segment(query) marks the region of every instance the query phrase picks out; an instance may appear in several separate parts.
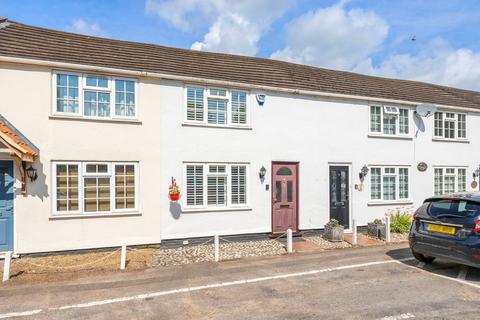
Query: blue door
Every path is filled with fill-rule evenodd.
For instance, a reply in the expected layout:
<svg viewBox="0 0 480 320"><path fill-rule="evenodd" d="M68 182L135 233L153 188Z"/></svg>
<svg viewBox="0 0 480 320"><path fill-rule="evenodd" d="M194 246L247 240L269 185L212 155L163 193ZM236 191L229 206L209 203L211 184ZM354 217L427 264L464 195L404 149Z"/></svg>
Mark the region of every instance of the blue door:
<svg viewBox="0 0 480 320"><path fill-rule="evenodd" d="M13 211L14 189L13 166L13 161L4 160L0 160L0 252L5 251L13 251Z"/></svg>

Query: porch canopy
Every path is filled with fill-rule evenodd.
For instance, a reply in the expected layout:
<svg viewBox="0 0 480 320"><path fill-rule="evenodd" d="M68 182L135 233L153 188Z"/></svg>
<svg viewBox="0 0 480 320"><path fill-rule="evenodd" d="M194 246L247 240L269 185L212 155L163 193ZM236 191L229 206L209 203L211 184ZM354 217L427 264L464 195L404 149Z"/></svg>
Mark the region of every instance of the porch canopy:
<svg viewBox="0 0 480 320"><path fill-rule="evenodd" d="M7 149L15 161L20 172L22 185L22 193L26 194L26 164L34 162L39 153L39 149L30 142L26 137L1 115L0 116L0 144L3 144L2 148Z"/></svg>

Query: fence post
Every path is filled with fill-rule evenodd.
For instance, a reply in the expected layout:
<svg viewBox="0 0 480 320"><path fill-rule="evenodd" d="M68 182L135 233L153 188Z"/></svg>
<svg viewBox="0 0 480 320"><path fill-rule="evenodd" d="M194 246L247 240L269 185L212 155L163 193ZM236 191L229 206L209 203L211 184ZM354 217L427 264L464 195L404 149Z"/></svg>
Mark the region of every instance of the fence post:
<svg viewBox="0 0 480 320"><path fill-rule="evenodd" d="M390 230L390 215L387 215L386 218L386 243L390 243L391 239Z"/></svg>
<svg viewBox="0 0 480 320"><path fill-rule="evenodd" d="M288 253L292 253L293 252L292 235L293 237L292 230L293 229L289 229L291 228L287 229L287 251Z"/></svg>
<svg viewBox="0 0 480 320"><path fill-rule="evenodd" d="M219 239L219 235L214 235L214 256L215 262L219 262L220 257Z"/></svg>
<svg viewBox="0 0 480 320"><path fill-rule="evenodd" d="M10 276L10 269L12 252L11 251L7 251L5 254L4 262L3 275L3 282L5 282L9 280Z"/></svg>
<svg viewBox="0 0 480 320"><path fill-rule="evenodd" d="M356 219L352 219L352 245L355 246L357 245L357 230Z"/></svg>
<svg viewBox="0 0 480 320"><path fill-rule="evenodd" d="M121 256L120 269L123 270L125 269L126 265L126 245L124 245L126 244L122 245L121 250Z"/></svg>

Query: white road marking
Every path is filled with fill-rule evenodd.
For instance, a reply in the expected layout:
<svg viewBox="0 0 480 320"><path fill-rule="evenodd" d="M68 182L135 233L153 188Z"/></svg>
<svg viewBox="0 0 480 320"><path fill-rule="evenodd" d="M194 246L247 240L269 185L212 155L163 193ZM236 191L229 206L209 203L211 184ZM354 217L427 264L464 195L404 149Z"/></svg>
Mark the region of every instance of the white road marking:
<svg viewBox="0 0 480 320"><path fill-rule="evenodd" d="M4 314L0 314L0 319L3 319L15 317L22 317L29 316L41 313L44 310L40 309L36 309L38 310L34 310L22 312L15 312Z"/></svg>
<svg viewBox="0 0 480 320"><path fill-rule="evenodd" d="M319 269L301 272L284 274L273 276L255 278L217 283L193 287L188 287L177 289L142 294L104 300L99 300L83 303L50 308L46 309L41 309L15 313L0 314L0 319L32 315L47 311L58 311L71 309L86 308L129 301L142 300L162 296L184 293L192 292L217 288L233 286L281 279L305 276L350 269L394 263L401 263L407 261L413 260L413 258L405 258L407 259L395 260L385 260L349 265L329 268Z"/></svg>
<svg viewBox="0 0 480 320"><path fill-rule="evenodd" d="M468 266L461 266L460 270L457 276L457 279L464 280L465 280L469 269Z"/></svg>
<svg viewBox="0 0 480 320"><path fill-rule="evenodd" d="M380 319L384 320L397 320L408 319L415 318L415 315L414 315L410 313L405 313L403 314L391 316L387 316Z"/></svg>
<svg viewBox="0 0 480 320"><path fill-rule="evenodd" d="M468 282L468 281L456 278L454 278L446 276L422 269L423 268L419 268L416 266L410 266L403 264L399 261L397 261L398 263L406 266L410 268L414 268L415 269L428 274L434 276L452 281L453 281L476 288L480 289L480 285Z"/></svg>

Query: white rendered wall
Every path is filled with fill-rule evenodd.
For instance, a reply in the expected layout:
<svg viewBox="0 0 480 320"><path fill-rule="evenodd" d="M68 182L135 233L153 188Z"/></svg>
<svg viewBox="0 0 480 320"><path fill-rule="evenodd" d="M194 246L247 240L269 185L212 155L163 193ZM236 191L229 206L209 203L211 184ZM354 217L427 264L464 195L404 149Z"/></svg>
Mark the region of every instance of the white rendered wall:
<svg viewBox="0 0 480 320"><path fill-rule="evenodd" d="M162 145L161 180L165 187L174 175L184 192L183 162L250 162L249 211L230 211L180 212L179 208L171 208L167 198L162 198L162 239L180 238L221 234L271 232L271 190L265 191L265 183L271 184L271 161L299 161L299 229L322 228L329 219L329 164L347 164L351 167L350 202L350 218L356 218L358 225L364 225L376 218L382 218L389 209L406 206L417 206L427 197L433 195L433 165L454 166L468 166L466 184L470 185L472 171L480 160L479 139L480 135L480 117L474 113L468 114L468 143L433 141L433 117L424 119L425 130L414 137L417 130L412 111L410 115L411 139L374 138L369 136L369 105L365 103L355 103L296 96L267 92L265 105L260 108L255 99L255 92L250 96L251 130L222 128L194 127L182 125L183 118L184 88L181 83L165 82L161 89L162 101L161 136ZM363 191L354 190L354 185L360 183L358 174L364 165L404 165L410 167L410 184L411 202L405 201L392 204L373 205L369 200L369 175L365 178ZM268 169L264 185L258 177L258 171L263 166ZM429 166L427 172L419 172L416 165L420 162L426 162Z"/></svg>

